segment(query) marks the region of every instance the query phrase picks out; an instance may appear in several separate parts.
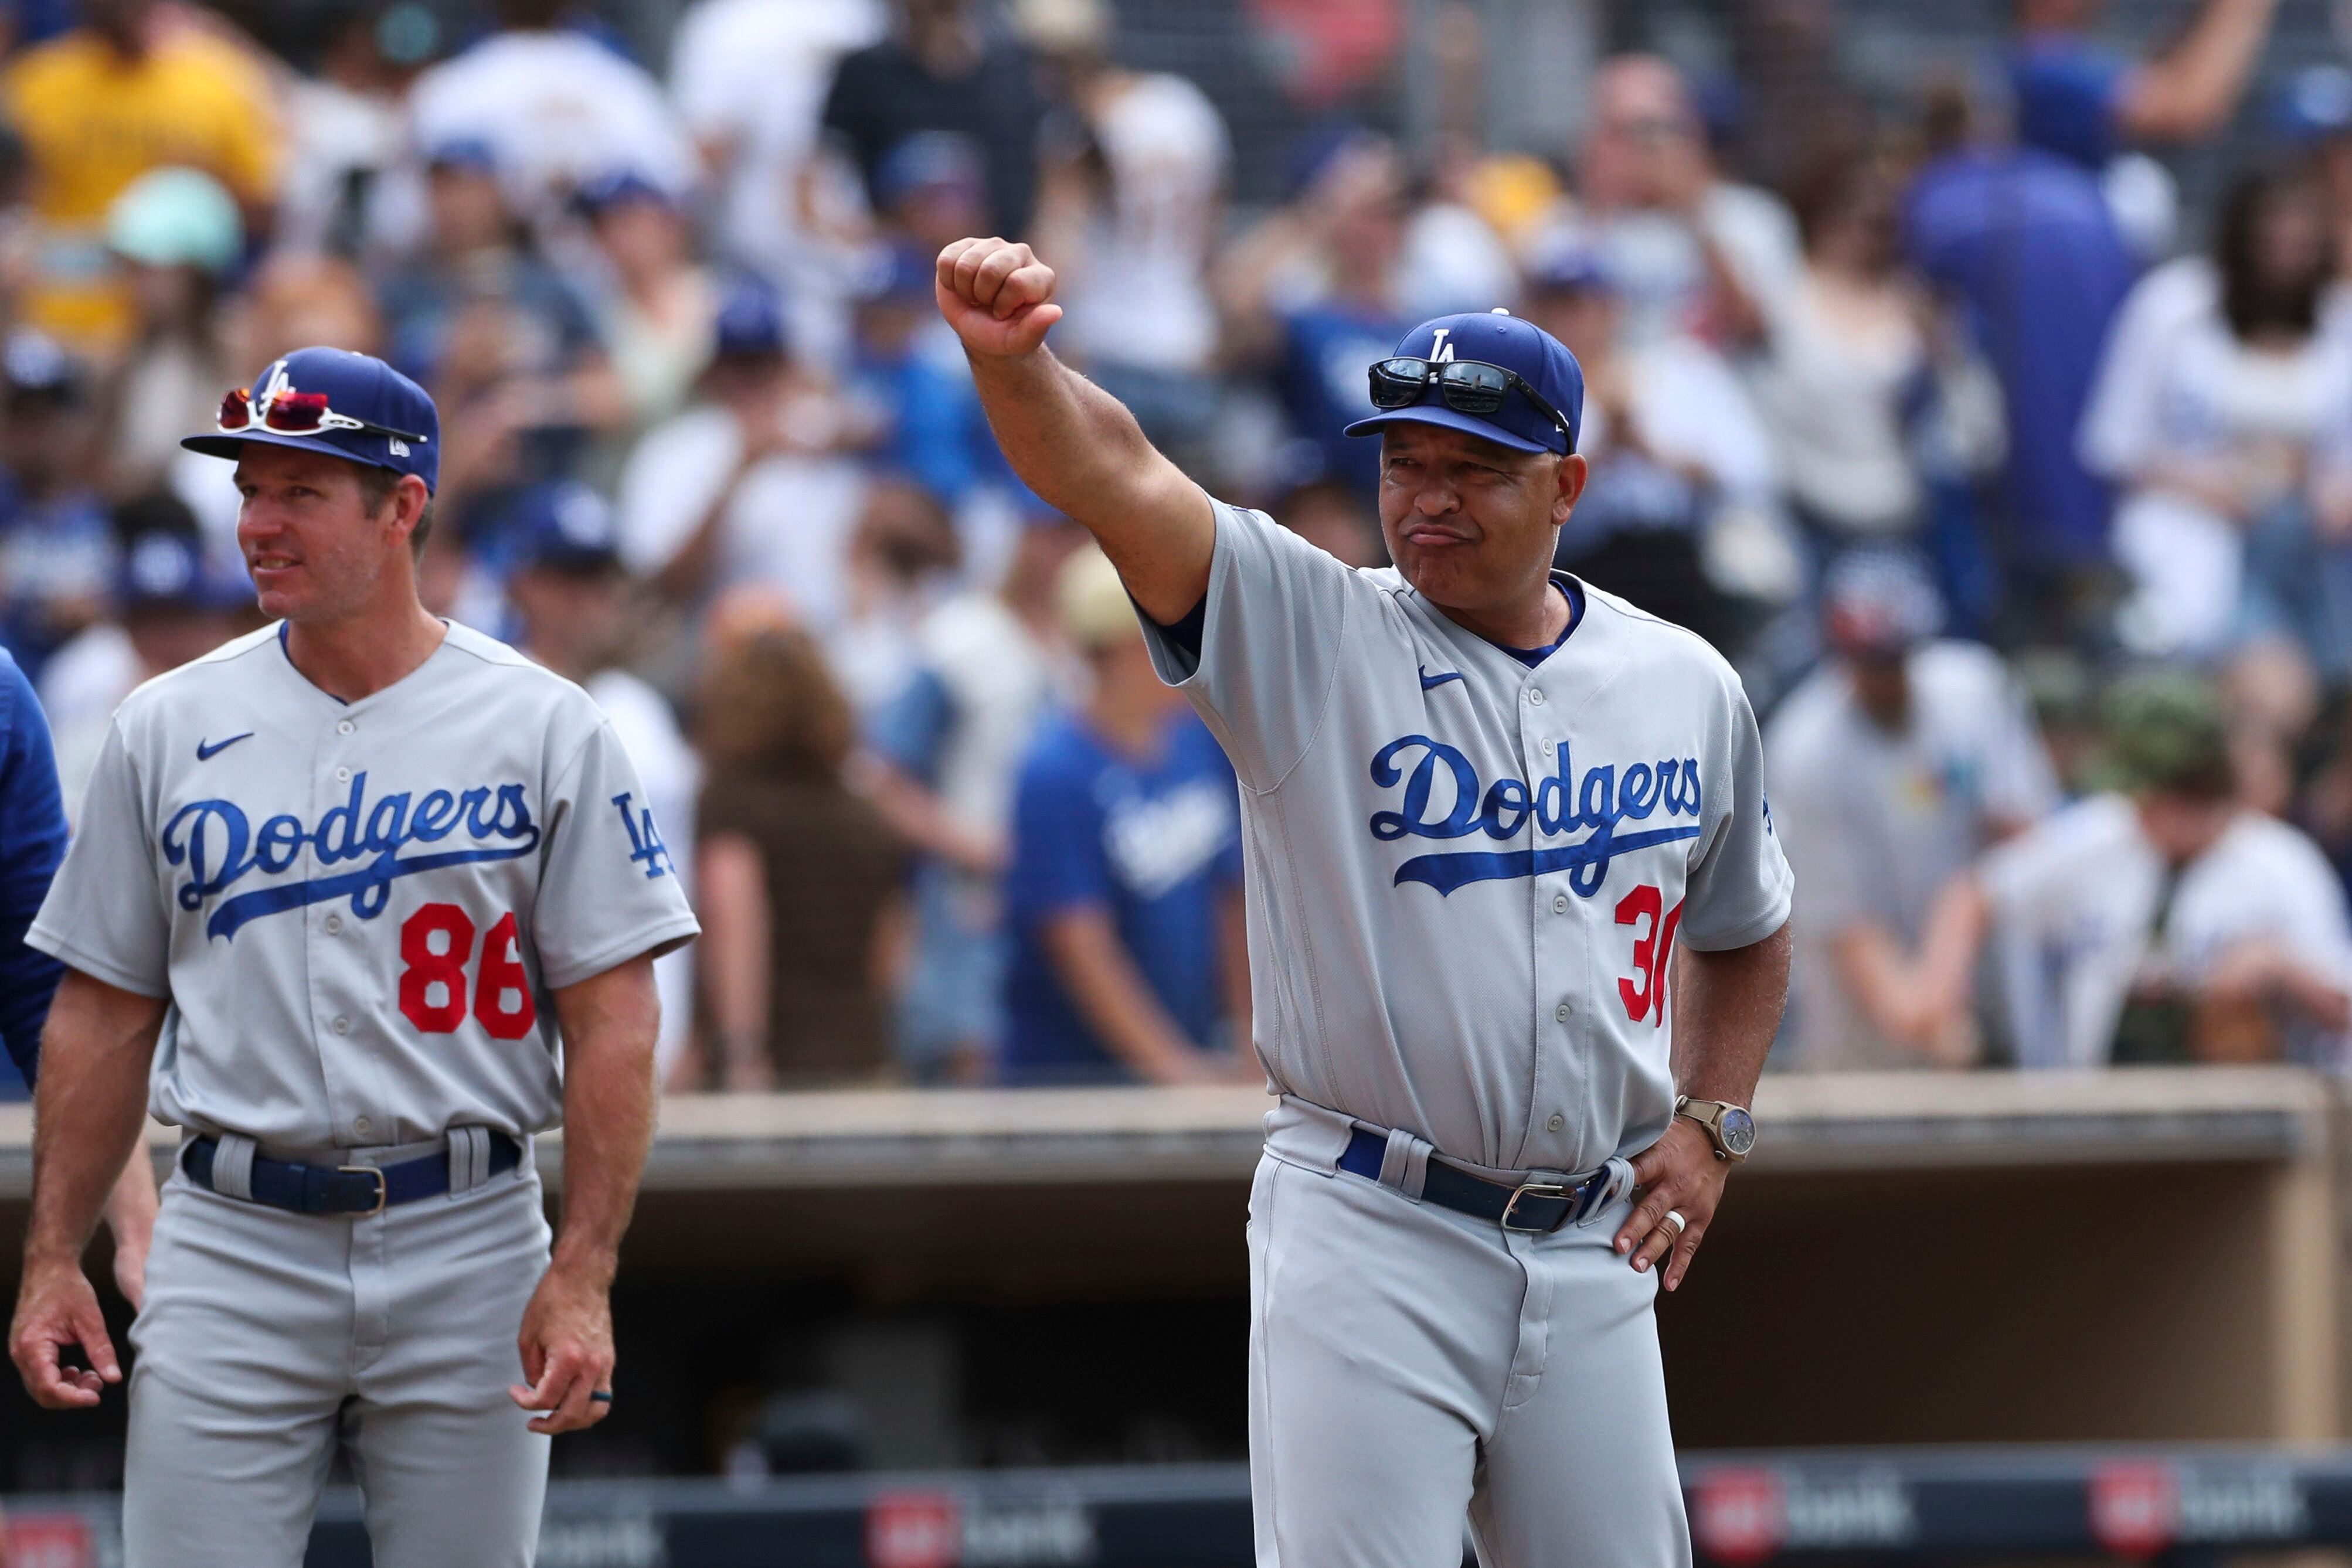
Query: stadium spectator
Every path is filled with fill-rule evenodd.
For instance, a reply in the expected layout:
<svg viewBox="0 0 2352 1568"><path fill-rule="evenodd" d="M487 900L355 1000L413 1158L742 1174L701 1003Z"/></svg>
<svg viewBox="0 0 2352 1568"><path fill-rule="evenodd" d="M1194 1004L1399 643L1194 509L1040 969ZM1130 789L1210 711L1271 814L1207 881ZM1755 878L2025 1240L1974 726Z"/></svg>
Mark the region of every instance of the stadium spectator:
<svg viewBox="0 0 2352 1568"><path fill-rule="evenodd" d="M1927 996L1947 1019L1965 1018L1979 950L1989 940L1996 956L2019 1065L2032 1067L2290 1060L2341 1071L2352 1017L2352 938L2342 886L2319 850L2300 831L2242 805L2231 777L2223 706L2212 685L2187 673L2157 671L2125 677L2106 698L2103 767L2110 790L2075 802L1990 853L1945 892L1931 917L1927 956Z"/></svg>
<svg viewBox="0 0 2352 1568"><path fill-rule="evenodd" d="M257 62L217 30L152 0L84 0L82 26L17 56L0 82L8 118L30 156L35 208L45 230L27 318L85 352L105 353L118 347L131 324L130 301L107 264L103 225L113 202L142 173L173 164L209 172L233 192L250 223L264 228L277 191L284 145L268 81Z"/></svg>
<svg viewBox="0 0 2352 1568"><path fill-rule="evenodd" d="M1037 225L1041 252L1053 256L1066 295L1061 349L1133 412L1148 435L1190 471L1200 471L1218 401L1210 372L1218 340L1218 319L1208 282L1208 257L1216 238L1232 150L1223 119L1201 89L1179 75L1123 69L1111 60L1112 19L1102 0L1021 0L1015 19L1065 110L1051 149Z"/></svg>
<svg viewBox="0 0 2352 1568"><path fill-rule="evenodd" d="M142 495L155 488L184 455L178 434L208 424L219 408L221 392L248 368L233 365L224 349L218 298L222 277L242 256L245 241L238 211L229 191L211 176L192 169L162 168L140 176L115 202L108 214L107 244L126 280L131 308L130 337L123 357L106 379L100 394L98 425L106 443L101 486L113 496Z"/></svg>
<svg viewBox="0 0 2352 1568"><path fill-rule="evenodd" d="M1633 341L1622 330L1623 301L1606 257L1574 232L1556 232L1538 243L1528 268L1528 317L1568 345L1584 369L1588 392L1578 446L1591 467L1585 492L1561 531L1556 557L1561 566L1733 652L1739 646L1745 620L1733 594L1786 600L1800 588L1800 565L1777 517L1777 457L1747 390L1719 354L1685 333Z"/></svg>
<svg viewBox="0 0 2352 1568"><path fill-rule="evenodd" d="M483 145L511 211L544 236L559 226L575 187L590 178L616 168L632 168L669 194L682 198L694 189L699 175L698 156L656 81L604 40L565 26L571 0L497 0L495 31L418 76L407 97L412 144L426 151L466 141Z"/></svg>
<svg viewBox="0 0 2352 1568"><path fill-rule="evenodd" d="M2013 146L1964 89L1938 89L1927 107L1932 157L1913 182L1905 210L1906 251L1945 301L1963 310L2000 386L2007 460L1993 491L1985 530L2000 574L2006 624L2054 639L2095 642L2103 638L2110 500L2106 486L2083 465L2074 443L2111 323L2137 267L2094 176L2053 154Z"/></svg>
<svg viewBox="0 0 2352 1568"><path fill-rule="evenodd" d="M1389 563L1377 517L1353 488L1318 475L1288 487L1267 509L1279 523L1346 564L1360 568L1376 568Z"/></svg>
<svg viewBox="0 0 2352 1568"><path fill-rule="evenodd" d="M505 588L513 613L512 642L526 655L583 686L612 725L644 790L644 799L624 807L641 820L639 853L661 845L661 857L646 866L679 875L693 894L696 815L702 765L683 735L666 698L619 662L628 651L634 593L619 556L610 507L597 491L574 480L533 487L520 499L513 524L515 569ZM693 955L683 948L654 962L662 1013L655 1056L657 1080L668 1082L684 1063L694 1009Z"/></svg>
<svg viewBox="0 0 2352 1568"><path fill-rule="evenodd" d="M322 343L370 353L379 350L383 331L374 296L365 274L350 260L320 253L281 249L271 252L247 279L241 292L222 301L223 338L237 380L299 347Z"/></svg>
<svg viewBox="0 0 2352 1568"><path fill-rule="evenodd" d="M83 629L43 667L39 691L54 736L57 764L69 815L78 815L82 793L110 730L114 710L139 685L214 650L252 622L253 586L241 567L225 571L208 553L194 516L184 502L165 492L121 502L110 517L121 564L110 597L110 615Z"/></svg>
<svg viewBox="0 0 2352 1568"><path fill-rule="evenodd" d="M1999 461L2001 433L1998 387L1903 267L1897 211L1901 186L1884 161L1840 151L1818 161L1796 192L1795 210L1804 246L1804 266L1791 286L1759 300L1766 340L1753 384L1781 461L1790 502L1822 560L1860 542L1919 539L1928 521L1928 485L1916 454L1934 440L1962 480Z"/></svg>
<svg viewBox="0 0 2352 1568"><path fill-rule="evenodd" d="M2093 173L2103 172L2123 148L2190 145L2214 134L2231 119L2259 59L2275 8L2275 0L2200 0L2198 16L2167 50L2137 62L2099 45L2090 35L2108 0L2017 0L2008 69L2020 137L2028 145L2069 160Z"/></svg>
<svg viewBox="0 0 2352 1568"><path fill-rule="evenodd" d="M2272 121L2284 145L2305 164L2323 194L2333 232L2340 277L2352 272L2352 71L2339 64L2308 66L2290 78L2272 104Z"/></svg>
<svg viewBox="0 0 2352 1568"><path fill-rule="evenodd" d="M1235 1079L1243 1071L1234 1049L1248 1038L1247 972L1241 902L1238 810L1233 771L1204 726L1155 674L1124 587L1100 551L1088 546L1065 562L1056 587L1065 632L1087 657L1094 688L1081 707L1045 721L1024 765L1016 791L1006 904L1013 947L1006 984L1007 1028L1000 1071L1012 1085L1131 1081L1171 1084Z"/></svg>
<svg viewBox="0 0 2352 1568"><path fill-rule="evenodd" d="M901 1059L916 1080L979 1081L1003 1033L1004 934L1003 873L1008 858L1015 781L1041 715L1073 685L1061 638L1055 587L1064 563L1085 540L1084 532L1056 513L1031 517L997 590L969 589L937 606L915 628L915 663L902 691L878 712L872 727L871 791L875 801L923 852L915 881L915 949L900 1003L898 1036Z"/></svg>
<svg viewBox="0 0 2352 1568"><path fill-rule="evenodd" d="M102 616L119 559L104 505L87 477L92 465L88 370L55 340L34 328L18 328L0 342L0 639L29 678L38 681L45 660L70 637Z"/></svg>
<svg viewBox="0 0 2352 1568"><path fill-rule="evenodd" d="M2136 591L2118 615L2126 643L2145 651L2225 661L2241 789L2252 805L2278 813L2289 810L2297 740L2318 715L2321 693L2352 677L2352 340L2345 332L2347 296L2334 253L2334 225L2316 181L2298 167L2284 166L2243 174L2223 200L2213 258L2186 257L2149 275L2118 319L2099 393L2083 434L2086 456L2133 486L2116 514L2116 551Z"/></svg>
<svg viewBox="0 0 2352 1568"><path fill-rule="evenodd" d="M998 453L960 348L939 318L933 299L934 255L901 242L889 247L883 266L856 304L849 392L861 406L857 418L872 429L872 455L884 465L912 476L943 505L959 509L988 480L1010 481L1011 476Z"/></svg>
<svg viewBox="0 0 2352 1568"><path fill-rule="evenodd" d="M298 76L285 86L283 102L289 146L275 223L275 237L288 251L356 257L376 241L377 207L386 178L399 167L408 129L400 94L437 38L437 28L421 8L400 8L379 0L339 0L319 9L315 75Z"/></svg>
<svg viewBox="0 0 2352 1568"><path fill-rule="evenodd" d="M822 637L844 616L847 547L864 504L866 480L859 465L845 454L863 441L838 399L787 353L780 301L767 286L745 279L730 287L716 319L714 361L704 375L699 402L653 430L638 444L620 478L618 511L624 560L674 602L698 603L715 591L751 584L784 594L800 621Z"/></svg>
<svg viewBox="0 0 2352 1568"><path fill-rule="evenodd" d="M1626 303L1623 329L1631 344L1643 345L1673 335L1690 335L1734 351L1753 345L1762 329L1761 302L1793 287L1800 262L1797 231L1784 206L1769 193L1724 179L1717 172L1687 81L1675 67L1655 56L1629 55L1608 61L1591 83L1589 117L1579 156L1577 195Z"/></svg>
<svg viewBox="0 0 2352 1568"><path fill-rule="evenodd" d="M698 811L697 905L706 933L699 949L710 1048L719 1083L732 1092L883 1079L891 1071L886 998L891 989L889 930L896 925L908 855L898 837L871 804L845 787L841 775L853 744L853 716L814 639L796 630L768 630L719 647L698 695L698 737L709 774Z"/></svg>
<svg viewBox="0 0 2352 1568"><path fill-rule="evenodd" d="M1944 885L1988 848L2033 824L2058 803L2056 779L2020 693L1997 655L1981 644L1936 638L1940 608L1923 569L1900 553L1884 549L1849 553L1832 568L1821 593L1830 658L1780 705L1765 731L1767 798L1801 892L1790 1035L1794 1066L1813 1070L1973 1065L1978 1047L1969 1021L1927 1007L1916 961L1930 910Z"/></svg>
<svg viewBox="0 0 2352 1568"><path fill-rule="evenodd" d="M903 689L915 669L917 648L912 630L951 591L960 559L959 542L947 512L929 491L910 478L884 472L872 475L865 487L864 503L842 559L841 613L824 639L829 665L862 720Z"/></svg>
<svg viewBox="0 0 2352 1568"><path fill-rule="evenodd" d="M1395 147L1381 136L1347 130L1309 147L1293 200L1229 246L1217 280L1231 359L1270 373L1295 436L1318 447L1322 470L1370 498L1377 486L1378 444L1349 440L1338 434L1348 423L1372 413L1365 369L1390 351L1414 319L1405 312L1399 274L1409 210L1402 164Z"/></svg>
<svg viewBox="0 0 2352 1568"><path fill-rule="evenodd" d="M1047 110L1027 52L1017 41L992 30L976 0L894 0L889 35L841 58L826 95L821 120L866 181L870 202L878 212L890 204L880 180L886 159L919 133L942 133L964 145L983 172L987 228L1004 235L1025 235L1034 215L1039 174L1039 137Z"/></svg>
<svg viewBox="0 0 2352 1568"><path fill-rule="evenodd" d="M439 142L428 155L429 244L423 256L384 280L379 294L391 361L431 390L445 418L446 448L436 497L452 545L471 528L475 509L493 510L507 491L572 474L591 434L617 429L628 414L620 382L579 290L537 256L507 203L494 145L478 138Z"/></svg>
<svg viewBox="0 0 2352 1568"><path fill-rule="evenodd" d="M822 185L815 152L824 102L840 56L877 42L887 25L882 0L700 0L682 17L671 48L670 90L679 114L695 141L715 190L714 232L721 256L777 282L795 306L807 295L839 308L842 269L832 265L832 232L843 224L825 211L838 203ZM793 318L794 329L831 347L832 340L805 312Z"/></svg>
<svg viewBox="0 0 2352 1568"><path fill-rule="evenodd" d="M593 305L600 335L608 347L629 421L623 434L635 434L681 411L711 356L719 292L718 281L694 258L691 228L674 198L633 169L624 168L597 174L580 185L574 202L588 221L603 266Z"/></svg>

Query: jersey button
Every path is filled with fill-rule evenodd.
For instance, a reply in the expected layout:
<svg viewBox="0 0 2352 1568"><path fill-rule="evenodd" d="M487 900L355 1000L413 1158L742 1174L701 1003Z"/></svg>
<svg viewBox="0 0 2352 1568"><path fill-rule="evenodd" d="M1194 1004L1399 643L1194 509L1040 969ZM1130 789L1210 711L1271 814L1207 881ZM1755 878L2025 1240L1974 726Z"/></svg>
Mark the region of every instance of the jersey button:
<svg viewBox="0 0 2352 1568"><path fill-rule="evenodd" d="M352 1126L352 1130L355 1134L364 1136L372 1132L372 1123L367 1117L361 1117L354 1120Z"/></svg>
<svg viewBox="0 0 2352 1568"><path fill-rule="evenodd" d="M349 767L338 767L335 771L335 777L338 782L348 782L352 775Z"/></svg>
<svg viewBox="0 0 2352 1568"><path fill-rule="evenodd" d="M1560 1132L1564 1125L1564 1118L1562 1114L1555 1113L1549 1119L1547 1123L1547 1130L1555 1133Z"/></svg>
<svg viewBox="0 0 2352 1568"><path fill-rule="evenodd" d="M340 934L343 925L339 915L329 915L324 923L324 929L330 936Z"/></svg>
<svg viewBox="0 0 2352 1568"><path fill-rule="evenodd" d="M338 734L344 736L348 736L355 732L355 723L348 719L339 722L337 727Z"/></svg>
<svg viewBox="0 0 2352 1568"><path fill-rule="evenodd" d="M1565 914L1569 907L1569 899L1565 894L1557 894L1552 902L1552 909L1555 914Z"/></svg>
<svg viewBox="0 0 2352 1568"><path fill-rule="evenodd" d="M1546 699L1543 691L1539 688L1530 688L1528 699L1530 705L1539 706L1543 705Z"/></svg>
<svg viewBox="0 0 2352 1568"><path fill-rule="evenodd" d="M1538 747L1540 754L1549 758L1555 749L1555 740L1550 737L1545 737L1539 743Z"/></svg>
<svg viewBox="0 0 2352 1568"><path fill-rule="evenodd" d="M339 1015L332 1019L331 1027L333 1032L339 1036L347 1035L350 1031L350 1021L346 1016Z"/></svg>
<svg viewBox="0 0 2352 1568"><path fill-rule="evenodd" d="M1557 1007L1554 1014L1556 1021L1565 1023L1570 1020L1572 1010L1570 1004L1566 1001L1562 1001Z"/></svg>

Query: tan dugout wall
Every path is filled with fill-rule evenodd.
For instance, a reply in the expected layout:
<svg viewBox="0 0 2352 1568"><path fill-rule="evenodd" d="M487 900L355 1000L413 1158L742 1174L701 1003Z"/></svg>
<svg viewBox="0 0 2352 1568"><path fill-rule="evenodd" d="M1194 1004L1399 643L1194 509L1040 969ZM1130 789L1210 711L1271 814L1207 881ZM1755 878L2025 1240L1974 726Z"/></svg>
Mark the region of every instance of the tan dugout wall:
<svg viewBox="0 0 2352 1568"><path fill-rule="evenodd" d="M1883 1074L1768 1080L1756 1110L1764 1134L1686 1287L1660 1308L1679 1441L1686 1448L1967 1441L2225 1439L2335 1440L2344 1436L2344 1176L2338 1106L2330 1084L2295 1070L2249 1069L2063 1074ZM770 1267L846 1279L877 1305L947 1293L1002 1300L1106 1299L1245 1288L1242 1225L1264 1097L1242 1089L835 1093L669 1100L624 1268L647 1270L754 1255ZM0 1106L0 1283L12 1293L30 1172L30 1113ZM560 1181L561 1138L541 1142L541 1166ZM174 1136L154 1129L159 1157Z"/></svg>

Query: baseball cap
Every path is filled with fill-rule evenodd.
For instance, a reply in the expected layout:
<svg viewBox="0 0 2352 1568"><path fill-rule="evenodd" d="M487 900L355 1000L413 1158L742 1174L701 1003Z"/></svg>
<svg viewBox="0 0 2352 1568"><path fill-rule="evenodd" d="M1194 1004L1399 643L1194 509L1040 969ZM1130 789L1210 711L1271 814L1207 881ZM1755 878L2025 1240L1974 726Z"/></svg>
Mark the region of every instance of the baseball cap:
<svg viewBox="0 0 2352 1568"><path fill-rule="evenodd" d="M227 611L252 602L253 591L249 581L229 580L206 561L201 538L191 533L156 528L132 534L125 543L117 581L117 595L125 615L157 610Z"/></svg>
<svg viewBox="0 0 2352 1568"><path fill-rule="evenodd" d="M1420 402L1407 407L1382 411L1345 426L1344 435L1373 435L1391 423L1420 423L1456 430L1523 452L1572 452L1580 423L1584 390L1583 371L1568 348L1535 324L1498 310L1449 315L1427 321L1407 332L1395 347L1393 355L1441 361L1476 361L1513 371L1559 413L1569 425L1566 434L1516 386L1507 392L1500 407L1490 414L1469 414L1446 405L1434 381L1423 389Z"/></svg>
<svg viewBox="0 0 2352 1568"><path fill-rule="evenodd" d="M2309 142L2352 131L2352 71L2339 65L2325 64L2307 67L2291 77L2272 105L2272 119L2278 132L2292 141Z"/></svg>
<svg viewBox="0 0 2352 1568"><path fill-rule="evenodd" d="M0 340L0 381L10 399L47 399L69 402L79 396L83 385L83 369L79 361L54 338L37 329L18 326Z"/></svg>
<svg viewBox="0 0 2352 1568"><path fill-rule="evenodd" d="M622 564L612 508L602 494L591 486L573 479L529 486L516 498L504 523L513 542L516 564L523 570L541 569L583 576L617 570Z"/></svg>
<svg viewBox="0 0 2352 1568"><path fill-rule="evenodd" d="M309 347L276 360L256 378L251 396L258 406L288 392L324 395L330 412L423 438L415 442L373 432L323 427L301 434L263 428L194 434L182 440L183 447L202 455L236 460L247 442L311 452L421 477L430 490L436 486L440 434L436 405L420 386L380 359L331 347Z"/></svg>
<svg viewBox="0 0 2352 1568"><path fill-rule="evenodd" d="M978 140L963 132L934 130L913 132L895 144L877 163L871 182L877 206L888 211L907 198L919 193L945 190L961 193L978 200L985 190L986 161Z"/></svg>
<svg viewBox="0 0 2352 1568"><path fill-rule="evenodd" d="M428 170L446 169L458 170L481 174L494 174L498 172L499 159L497 150L488 138L477 134L457 134L445 137L432 145L426 152L425 162Z"/></svg>
<svg viewBox="0 0 2352 1568"><path fill-rule="evenodd" d="M616 207L641 202L668 208L675 205L668 192L635 168L622 167L606 171L583 181L572 191L573 204L586 216L593 218Z"/></svg>
<svg viewBox="0 0 2352 1568"><path fill-rule="evenodd" d="M717 356L723 358L765 357L783 354L788 347L782 305L774 288L758 278L738 277L724 290L715 319L714 346Z"/></svg>
<svg viewBox="0 0 2352 1568"><path fill-rule="evenodd" d="M1538 291L1614 291L1617 282L1604 255L1590 237L1580 232L1557 228L1538 237L1529 247L1524 268L1528 287Z"/></svg>
<svg viewBox="0 0 2352 1568"><path fill-rule="evenodd" d="M1056 580L1056 604L1063 629L1071 641L1087 652L1116 646L1128 639L1141 636L1136 610L1117 570L1099 547L1090 543L1078 548L1062 566Z"/></svg>
<svg viewBox="0 0 2352 1568"><path fill-rule="evenodd" d="M877 260L864 279L859 302L866 304L901 304L919 301L928 305L933 298L936 275L936 258L910 244L892 244Z"/></svg>
<svg viewBox="0 0 2352 1568"><path fill-rule="evenodd" d="M2130 791L2174 790L2208 795L2225 794L2229 788L2229 758L2226 714L2219 691L2210 680L2182 669L2141 670L2122 675L2111 686L2101 705L2103 740L2091 772L2099 787Z"/></svg>
<svg viewBox="0 0 2352 1568"><path fill-rule="evenodd" d="M1824 575L1820 593L1825 636L1832 647L1848 655L1895 655L1906 652L1941 629L1944 614L1941 599L1920 563L1907 552L1892 549L1855 549L1838 557Z"/></svg>
<svg viewBox="0 0 2352 1568"><path fill-rule="evenodd" d="M226 270L243 254L245 240L243 222L233 196L218 180L196 169L172 167L151 170L124 189L108 209L107 243L113 251L135 262L155 267L189 266L211 274Z"/></svg>

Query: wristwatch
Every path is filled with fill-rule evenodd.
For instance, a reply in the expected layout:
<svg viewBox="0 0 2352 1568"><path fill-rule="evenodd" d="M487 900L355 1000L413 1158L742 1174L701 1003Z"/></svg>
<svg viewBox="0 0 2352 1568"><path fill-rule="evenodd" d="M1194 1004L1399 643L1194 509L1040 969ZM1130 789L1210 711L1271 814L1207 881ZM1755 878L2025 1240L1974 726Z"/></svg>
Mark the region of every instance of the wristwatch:
<svg viewBox="0 0 2352 1568"><path fill-rule="evenodd" d="M1757 1130L1753 1117L1745 1107L1723 1102L1696 1100L1685 1095L1676 1097L1675 1114L1695 1120L1707 1131L1717 1158L1738 1163L1747 1159L1756 1145Z"/></svg>

